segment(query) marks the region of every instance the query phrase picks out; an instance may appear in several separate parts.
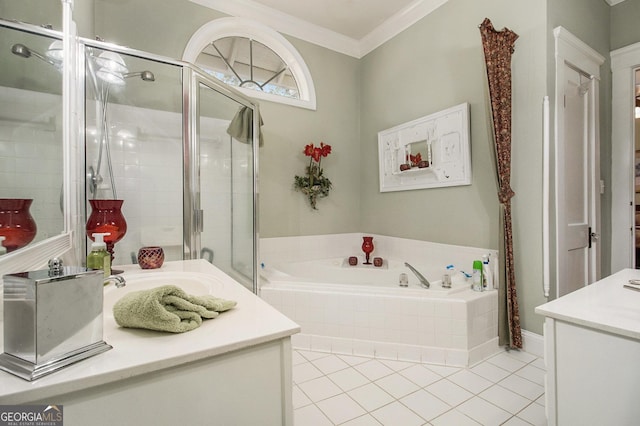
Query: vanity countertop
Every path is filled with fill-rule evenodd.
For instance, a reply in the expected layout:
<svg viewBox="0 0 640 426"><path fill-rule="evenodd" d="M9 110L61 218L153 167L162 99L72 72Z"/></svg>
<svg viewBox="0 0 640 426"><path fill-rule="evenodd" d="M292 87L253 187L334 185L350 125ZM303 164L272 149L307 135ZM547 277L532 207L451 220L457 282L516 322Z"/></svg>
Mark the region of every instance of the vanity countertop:
<svg viewBox="0 0 640 426"><path fill-rule="evenodd" d="M120 266L125 277L162 272L185 272L206 274L214 277L225 284L214 296L237 301L237 306L214 319L204 321L201 326L191 331L179 334L164 333L147 330L120 328L115 322L111 312L104 312L104 341L113 346L111 350L84 360L32 382L27 381L0 370L0 404L22 404L34 401L52 399L57 395L101 385L219 355L288 337L300 331L300 327L236 281L205 260L167 262L158 270L142 270L136 265Z"/></svg>
<svg viewBox="0 0 640 426"><path fill-rule="evenodd" d="M535 308L535 312L544 316L614 334L640 340L640 291L631 290L623 287L631 279L640 279L640 270L630 269L624 269L599 281Z"/></svg>

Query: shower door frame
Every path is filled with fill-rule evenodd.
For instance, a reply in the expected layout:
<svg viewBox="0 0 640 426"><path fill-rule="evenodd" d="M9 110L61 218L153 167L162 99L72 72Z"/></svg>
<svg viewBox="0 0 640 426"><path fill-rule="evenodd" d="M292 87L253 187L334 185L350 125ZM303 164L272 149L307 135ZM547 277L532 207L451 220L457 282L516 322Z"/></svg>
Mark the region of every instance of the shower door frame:
<svg viewBox="0 0 640 426"><path fill-rule="evenodd" d="M259 108L257 103L232 88L213 79L193 64L134 49L100 41L83 38L77 38L77 59L76 64L79 90L77 90L76 99L77 111L85 111L85 82L87 77L85 72L86 46L175 66L181 67L182 87L182 132L183 154L183 260L201 259L202 211L200 201L201 194L199 145L197 127L198 98L197 93L199 82L204 82L212 89L244 106L251 108L253 112L253 138L252 149L253 171L252 175L253 203L253 231L252 251L253 261L252 292L257 295L258 287L258 234L258 142ZM86 138L84 114L76 114L78 127L85 136L80 142L80 158L85 159ZM87 247L83 232L77 232L76 240L84 240L84 245L79 243L76 251L78 258L86 258ZM80 223L75 227L83 230L87 220L87 211L86 207L80 210ZM80 182L86 182L86 165L82 165L76 178ZM86 185L82 194L83 198L77 201L84 204L86 198Z"/></svg>

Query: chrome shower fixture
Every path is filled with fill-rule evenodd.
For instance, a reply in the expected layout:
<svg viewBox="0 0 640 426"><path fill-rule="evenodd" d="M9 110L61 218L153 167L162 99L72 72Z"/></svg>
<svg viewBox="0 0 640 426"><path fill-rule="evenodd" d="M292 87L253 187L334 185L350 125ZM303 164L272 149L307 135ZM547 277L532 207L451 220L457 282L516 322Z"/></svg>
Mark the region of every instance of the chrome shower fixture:
<svg viewBox="0 0 640 426"><path fill-rule="evenodd" d="M127 73L122 75L125 78L133 77L138 76L140 76L143 81L148 81L152 82L155 81L155 77L153 73L148 70L143 71Z"/></svg>
<svg viewBox="0 0 640 426"><path fill-rule="evenodd" d="M41 54L34 50L20 43L14 44L11 48L11 52L16 55L25 58L29 58L33 56L53 66L58 69L62 69L62 60L61 56L62 48L61 41L57 40L52 43L47 51L46 56Z"/></svg>
<svg viewBox="0 0 640 426"><path fill-rule="evenodd" d="M118 86L123 86L126 78L140 76L143 81L155 81L155 77L153 73L147 70L136 72L130 72L122 56L115 52L109 51L104 51L95 58L95 63L100 67L96 74L100 79L110 84Z"/></svg>

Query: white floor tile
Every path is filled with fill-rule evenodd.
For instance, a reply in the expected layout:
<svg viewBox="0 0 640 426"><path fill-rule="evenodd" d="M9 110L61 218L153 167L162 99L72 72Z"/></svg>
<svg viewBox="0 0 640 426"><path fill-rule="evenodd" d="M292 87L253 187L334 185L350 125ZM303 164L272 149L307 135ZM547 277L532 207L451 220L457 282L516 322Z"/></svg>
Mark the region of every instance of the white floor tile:
<svg viewBox="0 0 640 426"><path fill-rule="evenodd" d="M527 365L519 370L515 372L515 374L526 379L538 384L544 387L544 379L545 371L531 365Z"/></svg>
<svg viewBox="0 0 640 426"><path fill-rule="evenodd" d="M506 351L504 353L509 356L516 359L526 363L529 363L533 361L537 358L536 356L524 351L523 351L515 349L514 350Z"/></svg>
<svg viewBox="0 0 640 426"><path fill-rule="evenodd" d="M536 403L543 406L543 408L546 404L545 397L544 393L543 395L539 397L539 398L535 400Z"/></svg>
<svg viewBox="0 0 640 426"><path fill-rule="evenodd" d="M301 355L298 351L293 351L292 356L292 364L293 366L307 362L309 361Z"/></svg>
<svg viewBox="0 0 640 426"><path fill-rule="evenodd" d="M298 385L301 391L310 398L314 403L342 393L342 391L339 387L326 377L325 376L307 381Z"/></svg>
<svg viewBox="0 0 640 426"><path fill-rule="evenodd" d="M410 381L401 375L397 373L384 377L374 382L378 385L378 386L397 399L407 395L419 389L419 387L414 383Z"/></svg>
<svg viewBox="0 0 640 426"><path fill-rule="evenodd" d="M295 365L292 370L293 382L297 384L320 377L323 375L321 371L316 368L313 364L309 363L305 363L303 364Z"/></svg>
<svg viewBox="0 0 640 426"><path fill-rule="evenodd" d="M446 366L440 365L423 365L427 368L434 372L443 377L446 377L456 373L462 370L461 368L457 367Z"/></svg>
<svg viewBox="0 0 640 426"><path fill-rule="evenodd" d="M312 361L332 355L329 353L316 351L298 350L297 352L299 353L308 360Z"/></svg>
<svg viewBox="0 0 640 426"><path fill-rule="evenodd" d="M307 405L311 404L312 402L299 388L296 384L295 386L294 384L292 392L292 397L293 405L294 409L300 408Z"/></svg>
<svg viewBox="0 0 640 426"><path fill-rule="evenodd" d="M413 366L398 372L403 376L413 382L422 387L429 385L437 381L442 379L442 377L434 372L430 369L425 367L421 364L416 364Z"/></svg>
<svg viewBox="0 0 640 426"><path fill-rule="evenodd" d="M379 422L373 417L370 414L366 414L366 415L358 417L352 420L342 424L341 426L379 426L382 424Z"/></svg>
<svg viewBox="0 0 640 426"><path fill-rule="evenodd" d="M536 360L529 364L546 371L546 368L545 363L543 358L536 358Z"/></svg>
<svg viewBox="0 0 640 426"><path fill-rule="evenodd" d="M533 401L543 395L544 391L544 387L514 374L506 378L498 383L499 385L519 394Z"/></svg>
<svg viewBox="0 0 640 426"><path fill-rule="evenodd" d="M346 368L346 369L338 371L327 376L335 383L344 391L348 391L364 385L371 381L366 377L353 368Z"/></svg>
<svg viewBox="0 0 640 426"><path fill-rule="evenodd" d="M459 405L456 409L485 426L496 426L501 424L508 420L511 416L507 411L501 409L479 397L475 397Z"/></svg>
<svg viewBox="0 0 640 426"><path fill-rule="evenodd" d="M451 409L449 405L440 400L433 395L421 389L401 399L400 402L401 402L423 418L428 421L438 417Z"/></svg>
<svg viewBox="0 0 640 426"><path fill-rule="evenodd" d="M374 359L353 367L368 378L373 381L393 373L391 369L377 360Z"/></svg>
<svg viewBox="0 0 640 426"><path fill-rule="evenodd" d="M509 412L514 415L532 402L530 400L516 393L498 385L494 385L486 390L479 394L480 397Z"/></svg>
<svg viewBox="0 0 640 426"><path fill-rule="evenodd" d="M396 401L379 409L372 412L371 415L377 419L381 423L386 426L396 426L400 425L405 426L416 426L425 424L425 420L419 416L402 404Z"/></svg>
<svg viewBox="0 0 640 426"><path fill-rule="evenodd" d="M392 360L381 359L380 361L388 367L395 371L399 371L415 365L415 363L406 361Z"/></svg>
<svg viewBox="0 0 640 426"><path fill-rule="evenodd" d="M325 374L329 374L349 367L347 363L338 357L334 355L330 355L313 361L312 362L317 368Z"/></svg>
<svg viewBox="0 0 640 426"><path fill-rule="evenodd" d="M366 411L358 404L345 393L324 400L317 403L318 408L335 424L340 424L366 414Z"/></svg>
<svg viewBox="0 0 640 426"><path fill-rule="evenodd" d="M339 359L340 358L347 363L352 366L356 365L361 364L370 360L370 358L366 357L357 356L345 355L338 355Z"/></svg>
<svg viewBox="0 0 640 426"><path fill-rule="evenodd" d="M473 394L461 387L446 379L443 379L426 387L425 390L434 395L448 404L453 407L473 397Z"/></svg>
<svg viewBox="0 0 640 426"><path fill-rule="evenodd" d="M368 411L372 411L381 407L394 401L394 398L372 382L366 385L352 390L346 393L350 396L363 407Z"/></svg>
<svg viewBox="0 0 640 426"><path fill-rule="evenodd" d="M510 372L514 372L525 366L527 363L519 360L514 357L509 355L505 351L486 360Z"/></svg>
<svg viewBox="0 0 640 426"><path fill-rule="evenodd" d="M496 383L511 374L510 372L495 365L495 364L485 361L471 368L470 370L475 373L494 383Z"/></svg>
<svg viewBox="0 0 640 426"><path fill-rule="evenodd" d="M430 423L435 426L476 426L481 425L469 417L463 414L456 410L450 410L437 418L431 421Z"/></svg>
<svg viewBox="0 0 640 426"><path fill-rule="evenodd" d="M510 418L507 422L503 423L503 425L501 426L531 426L531 424L519 418L514 416L515 417Z"/></svg>
<svg viewBox="0 0 640 426"><path fill-rule="evenodd" d="M536 426L547 426L547 421L544 407L536 403L530 405L521 411L517 416L518 417Z"/></svg>
<svg viewBox="0 0 640 426"><path fill-rule="evenodd" d="M493 383L486 379L474 373L469 370L462 370L450 376L447 379L453 382L471 392L477 394L491 386Z"/></svg>
<svg viewBox="0 0 640 426"><path fill-rule="evenodd" d="M333 426L333 423L314 405L310 405L302 408L296 409L294 412L294 426Z"/></svg>

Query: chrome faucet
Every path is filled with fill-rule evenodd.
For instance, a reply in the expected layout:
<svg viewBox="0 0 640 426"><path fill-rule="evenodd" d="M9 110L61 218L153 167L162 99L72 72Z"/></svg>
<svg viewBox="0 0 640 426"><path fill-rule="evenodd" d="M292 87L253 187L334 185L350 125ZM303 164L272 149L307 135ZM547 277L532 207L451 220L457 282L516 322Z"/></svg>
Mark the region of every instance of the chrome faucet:
<svg viewBox="0 0 640 426"><path fill-rule="evenodd" d="M116 287L119 288L126 286L126 281L124 277L120 275L111 275L104 279L104 283L107 284L109 281L113 281Z"/></svg>
<svg viewBox="0 0 640 426"><path fill-rule="evenodd" d="M424 288L428 288L430 287L430 283L429 282L426 278L407 262L403 264L410 269L416 276Z"/></svg>

